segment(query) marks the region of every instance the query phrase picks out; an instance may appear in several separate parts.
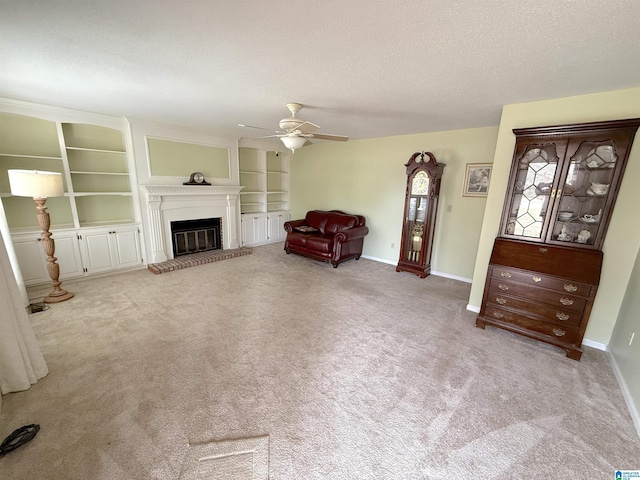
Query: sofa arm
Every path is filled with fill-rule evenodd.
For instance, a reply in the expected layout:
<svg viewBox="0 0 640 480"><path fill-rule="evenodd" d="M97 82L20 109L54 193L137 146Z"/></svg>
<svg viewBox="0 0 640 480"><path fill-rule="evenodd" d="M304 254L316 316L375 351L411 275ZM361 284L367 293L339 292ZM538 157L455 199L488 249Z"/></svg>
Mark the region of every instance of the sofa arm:
<svg viewBox="0 0 640 480"><path fill-rule="evenodd" d="M368 234L369 230L367 226L360 227L356 227L340 231L335 234L334 240L338 242L343 243L358 239L363 238Z"/></svg>
<svg viewBox="0 0 640 480"><path fill-rule="evenodd" d="M300 226L305 225L305 219L300 219L298 220L294 220L285 222L283 226L286 232L289 233L293 232L294 228Z"/></svg>

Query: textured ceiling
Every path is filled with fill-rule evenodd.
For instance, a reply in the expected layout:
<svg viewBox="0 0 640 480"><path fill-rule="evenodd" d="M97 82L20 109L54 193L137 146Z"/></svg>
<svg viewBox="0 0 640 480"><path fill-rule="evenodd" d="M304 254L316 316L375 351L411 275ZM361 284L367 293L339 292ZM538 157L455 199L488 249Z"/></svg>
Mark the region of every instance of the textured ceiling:
<svg viewBox="0 0 640 480"><path fill-rule="evenodd" d="M183 0L0 0L0 96L10 98L195 128L223 135L255 137L265 132L236 127L240 123L276 129L279 119L287 116L286 102L299 102L306 106L298 116L323 126L320 132L364 138L493 125L498 125L502 105L640 86L640 1L634 0L337 0L311 1Z"/></svg>

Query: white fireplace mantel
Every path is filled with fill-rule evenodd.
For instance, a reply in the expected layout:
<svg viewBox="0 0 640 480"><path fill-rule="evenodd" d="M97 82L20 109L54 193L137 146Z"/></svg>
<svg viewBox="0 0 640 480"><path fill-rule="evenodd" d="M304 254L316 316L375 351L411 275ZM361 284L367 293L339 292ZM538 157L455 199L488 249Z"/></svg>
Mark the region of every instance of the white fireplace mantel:
<svg viewBox="0 0 640 480"><path fill-rule="evenodd" d="M142 188L146 193L147 206L150 226L151 256L153 262L161 262L174 257L171 238L171 221L192 220L206 218L221 218L223 245L223 249L229 249L238 248L239 193L243 186L211 186L177 185L143 185Z"/></svg>

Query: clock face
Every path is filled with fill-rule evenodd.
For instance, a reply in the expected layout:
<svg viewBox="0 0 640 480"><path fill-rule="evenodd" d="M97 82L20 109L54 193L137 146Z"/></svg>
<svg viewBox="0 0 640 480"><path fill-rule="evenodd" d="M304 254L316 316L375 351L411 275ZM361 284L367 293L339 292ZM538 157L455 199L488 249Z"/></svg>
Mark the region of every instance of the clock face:
<svg viewBox="0 0 640 480"><path fill-rule="evenodd" d="M199 172L195 172L193 175L193 180L198 183L202 183L204 180L204 176L203 174Z"/></svg>
<svg viewBox="0 0 640 480"><path fill-rule="evenodd" d="M414 177L412 182L411 195L427 195L429 188L429 177L426 172L420 170Z"/></svg>

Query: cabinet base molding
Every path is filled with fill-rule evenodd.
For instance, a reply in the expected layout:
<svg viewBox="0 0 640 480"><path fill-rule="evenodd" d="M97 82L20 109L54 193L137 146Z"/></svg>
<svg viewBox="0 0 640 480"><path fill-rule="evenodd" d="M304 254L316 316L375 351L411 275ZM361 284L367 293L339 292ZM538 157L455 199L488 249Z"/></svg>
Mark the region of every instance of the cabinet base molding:
<svg viewBox="0 0 640 480"><path fill-rule="evenodd" d="M569 345L556 340L552 337L538 333L533 331L518 327L514 325L486 318L478 317L476 320L476 327L484 329L487 325L502 329L531 338L560 348L566 351L566 356L571 359L578 361L581 359L583 351L580 347L573 345Z"/></svg>
<svg viewBox="0 0 640 480"><path fill-rule="evenodd" d="M407 272L415 274L421 278L425 278L430 275L431 271L430 270L430 265L419 265L400 261L396 267L396 272Z"/></svg>

